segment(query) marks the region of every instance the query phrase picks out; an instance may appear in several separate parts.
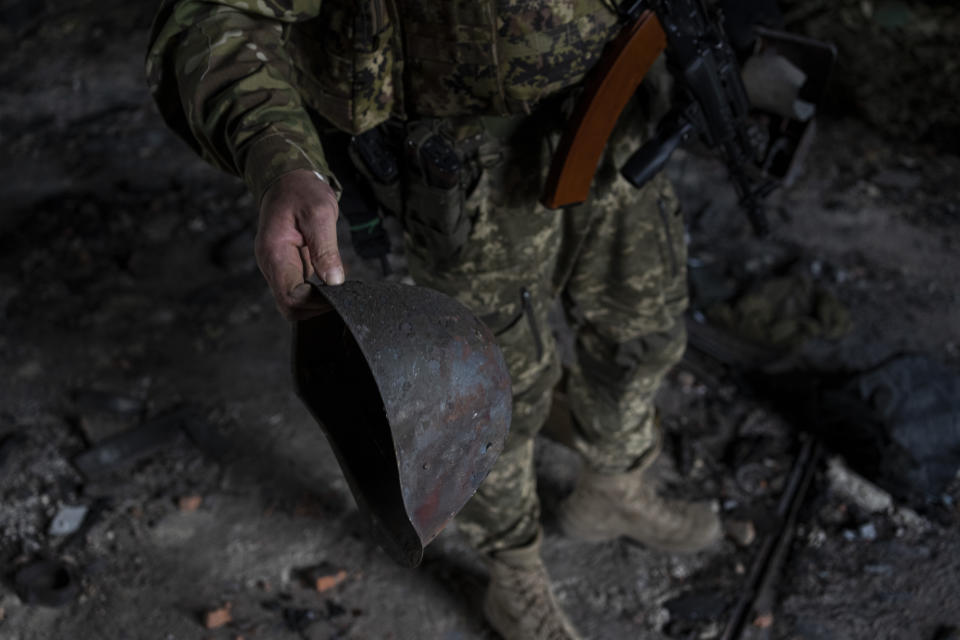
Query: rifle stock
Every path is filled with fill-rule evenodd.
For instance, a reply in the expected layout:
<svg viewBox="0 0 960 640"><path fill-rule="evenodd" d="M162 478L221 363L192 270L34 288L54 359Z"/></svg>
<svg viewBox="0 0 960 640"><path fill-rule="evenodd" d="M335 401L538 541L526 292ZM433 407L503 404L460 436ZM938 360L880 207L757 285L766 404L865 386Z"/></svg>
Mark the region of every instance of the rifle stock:
<svg viewBox="0 0 960 640"><path fill-rule="evenodd" d="M553 158L541 202L547 207L553 209L583 202L588 198L591 184L602 152L619 116L656 59L666 47L667 41L662 27L654 12L647 10L619 33L589 77Z"/></svg>

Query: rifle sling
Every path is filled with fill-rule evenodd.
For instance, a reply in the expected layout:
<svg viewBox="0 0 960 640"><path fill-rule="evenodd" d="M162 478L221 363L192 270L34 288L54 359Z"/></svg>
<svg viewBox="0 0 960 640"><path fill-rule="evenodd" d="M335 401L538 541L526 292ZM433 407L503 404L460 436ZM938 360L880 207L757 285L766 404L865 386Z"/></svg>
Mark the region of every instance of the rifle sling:
<svg viewBox="0 0 960 640"><path fill-rule="evenodd" d="M596 67L591 73L554 155L541 202L547 207L553 209L583 202L588 198L591 184L602 152L619 116L656 59L666 47L666 36L658 19L652 11L646 10L636 20L624 28L611 43Z"/></svg>

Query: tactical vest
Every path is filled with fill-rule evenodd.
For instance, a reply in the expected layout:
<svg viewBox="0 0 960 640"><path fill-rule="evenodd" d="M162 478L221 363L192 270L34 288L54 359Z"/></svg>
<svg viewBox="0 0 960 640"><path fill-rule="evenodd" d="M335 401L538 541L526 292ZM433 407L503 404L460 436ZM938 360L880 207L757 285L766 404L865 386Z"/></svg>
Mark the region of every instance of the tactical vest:
<svg viewBox="0 0 960 640"><path fill-rule="evenodd" d="M325 0L318 18L291 26L287 47L295 61L302 92L309 105L338 128L355 133L369 129L393 116L432 117L471 115L504 115L529 112L538 101L580 81L617 31L617 14L602 0Z"/></svg>

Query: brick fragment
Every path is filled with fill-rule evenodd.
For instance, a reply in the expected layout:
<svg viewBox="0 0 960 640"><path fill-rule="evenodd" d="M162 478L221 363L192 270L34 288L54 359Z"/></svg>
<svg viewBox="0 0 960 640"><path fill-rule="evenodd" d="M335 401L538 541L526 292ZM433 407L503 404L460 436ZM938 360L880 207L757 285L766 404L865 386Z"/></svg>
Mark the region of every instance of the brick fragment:
<svg viewBox="0 0 960 640"><path fill-rule="evenodd" d="M232 616L230 612L231 607L231 603L228 603L219 608L205 612L204 617L204 626L208 629L213 629L222 627L232 621Z"/></svg>
<svg viewBox="0 0 960 640"><path fill-rule="evenodd" d="M186 496L181 496L178 500L178 508L184 512L194 512L201 506L203 499L201 495L188 495Z"/></svg>
<svg viewBox="0 0 960 640"><path fill-rule="evenodd" d="M348 574L345 570L340 570L334 574L315 577L314 587L318 593L323 593L335 587L345 580Z"/></svg>

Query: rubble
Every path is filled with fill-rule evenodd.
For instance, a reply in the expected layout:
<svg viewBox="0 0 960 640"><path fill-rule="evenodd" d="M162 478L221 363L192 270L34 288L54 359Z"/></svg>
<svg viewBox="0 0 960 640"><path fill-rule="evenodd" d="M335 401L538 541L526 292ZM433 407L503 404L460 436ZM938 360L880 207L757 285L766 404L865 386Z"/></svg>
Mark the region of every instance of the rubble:
<svg viewBox="0 0 960 640"><path fill-rule="evenodd" d="M832 456L828 461L827 474L830 490L846 501L856 505L866 513L880 513L892 511L894 505L893 500L889 493L881 489L847 467L839 456Z"/></svg>
<svg viewBox="0 0 960 640"><path fill-rule="evenodd" d="M147 422L133 429L112 436L100 442L90 449L74 458L74 465L88 478L97 478L128 467L164 448L182 442L185 436L181 426L188 415L184 410L178 410L169 414Z"/></svg>
<svg viewBox="0 0 960 640"><path fill-rule="evenodd" d="M339 585L348 577L347 571L342 569L336 569L328 563L321 563L321 564L298 571L304 582L318 593L323 593L330 590Z"/></svg>
<svg viewBox="0 0 960 640"><path fill-rule="evenodd" d="M453 533L431 544L422 570L402 573L366 537L333 454L289 390L289 326L277 315L249 248L255 234L256 208L240 180L210 170L163 127L142 84L142 52L154 6L114 1L58 4L0 0L4 55L0 57L1 202L0 239L0 372L7 382L0 395L0 562L11 572L47 561L46 582L82 587L69 606L48 607L13 594L13 575L0 599L3 638L107 637L152 638L414 637L477 640L490 637L479 610L486 578L481 562ZM801 364L865 368L898 351L925 354L952 368L960 364L956 327L959 241L956 74L945 61L957 33L956 8L944 2L905 3L912 19L888 2L784 0L792 25L838 41L841 52L831 114L817 120L818 137L796 187L768 201L775 232L761 242L746 238L722 170L681 149L670 170L690 228L690 277L704 322L708 308L745 329L749 283L802 281L800 294L827 292L842 304L852 322L841 342L836 306L817 307L817 295L778 295L807 313L800 326L785 326L780 309L761 308L772 345L730 344L693 319L688 359L657 397L665 431L664 491L688 498L717 497L736 532L708 552L681 561L623 543L583 544L561 536L552 517L576 479L577 455L554 443L538 442L538 481L544 509L545 557L563 603L586 638L715 638L725 630L723 604L740 594L769 531L797 444L797 427L743 380L740 367L759 366L767 379ZM746 614L747 629L760 637L955 639L956 595L960 591L959 486L936 487L932 501L905 502L845 457L818 468L807 500L798 511L795 541L784 548L781 578L766 616ZM190 417L126 448L111 439L154 428L176 407L188 407ZM52 536L50 526L64 505L90 507L77 531ZM343 228L343 255L352 278L380 277L351 251ZM227 599L229 622L205 631L205 609ZM88 477L70 462L116 447ZM323 567L311 576L289 580L290 567ZM402 255L394 252L389 264L406 281ZM719 366L697 343L734 362Z"/></svg>
<svg viewBox="0 0 960 640"><path fill-rule="evenodd" d="M65 536L73 533L79 529L88 511L88 507L81 505L77 506L63 505L51 522L48 532L52 536Z"/></svg>
<svg viewBox="0 0 960 640"><path fill-rule="evenodd" d="M335 587L345 580L347 576L346 571L341 570L334 575L317 577L314 582L314 587L318 593L322 593Z"/></svg>
<svg viewBox="0 0 960 640"><path fill-rule="evenodd" d="M233 620L231 613L232 603L229 602L217 608L206 611L203 615L203 624L206 629L216 629L225 626Z"/></svg>
<svg viewBox="0 0 960 640"><path fill-rule="evenodd" d="M756 527L752 522L726 519L724 522L724 530L727 536L735 542L739 547L748 547L756 540L757 534Z"/></svg>

